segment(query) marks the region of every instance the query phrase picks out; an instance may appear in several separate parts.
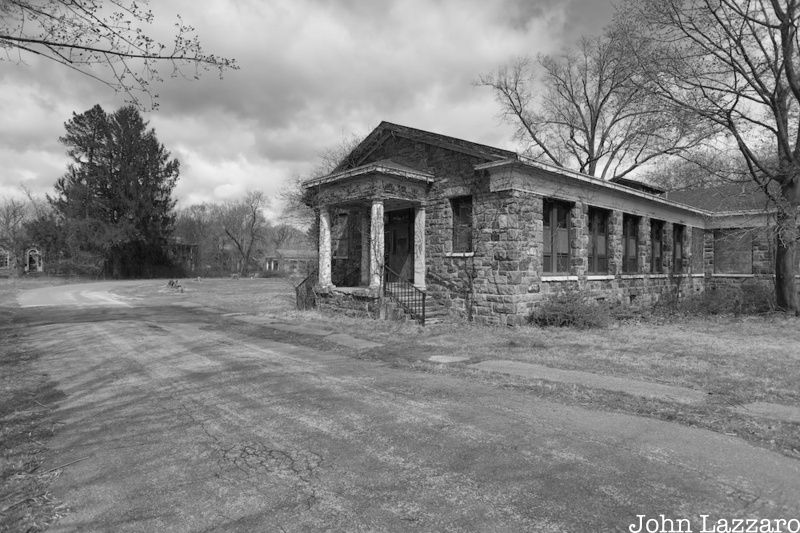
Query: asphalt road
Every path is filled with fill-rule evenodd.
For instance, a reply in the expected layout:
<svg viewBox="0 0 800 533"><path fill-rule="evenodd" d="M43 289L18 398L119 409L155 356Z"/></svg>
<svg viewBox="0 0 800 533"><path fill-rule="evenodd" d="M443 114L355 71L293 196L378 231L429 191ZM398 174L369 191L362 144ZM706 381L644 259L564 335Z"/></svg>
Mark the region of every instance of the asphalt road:
<svg viewBox="0 0 800 533"><path fill-rule="evenodd" d="M65 394L54 414L59 422L46 468L77 462L63 468L51 489L70 509L51 530L55 531L625 531L642 516L690 519L694 531L701 531L703 514L707 524L734 517L800 519L800 462L716 433L643 418L560 405L521 391L504 389L437 371L414 371L356 357L345 349L316 349L272 330L206 309L171 306L152 307L105 292L114 285L73 285L21 295L15 315L27 345L43 353L38 362Z"/></svg>

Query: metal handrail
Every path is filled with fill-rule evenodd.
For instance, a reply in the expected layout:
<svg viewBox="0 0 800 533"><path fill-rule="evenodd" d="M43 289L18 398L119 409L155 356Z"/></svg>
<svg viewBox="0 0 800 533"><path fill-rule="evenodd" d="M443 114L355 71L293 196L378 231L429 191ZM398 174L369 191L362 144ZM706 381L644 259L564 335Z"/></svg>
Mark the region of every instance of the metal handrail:
<svg viewBox="0 0 800 533"><path fill-rule="evenodd" d="M295 288L296 300L296 306L298 310L305 310L313 308L316 306L316 295L314 291L314 286L317 281L318 273L317 269L313 269Z"/></svg>
<svg viewBox="0 0 800 533"><path fill-rule="evenodd" d="M422 325L425 326L426 310L426 293L404 279L397 273L388 267L384 265L383 282L383 294L397 303ZM389 275L396 277L397 281L389 281Z"/></svg>

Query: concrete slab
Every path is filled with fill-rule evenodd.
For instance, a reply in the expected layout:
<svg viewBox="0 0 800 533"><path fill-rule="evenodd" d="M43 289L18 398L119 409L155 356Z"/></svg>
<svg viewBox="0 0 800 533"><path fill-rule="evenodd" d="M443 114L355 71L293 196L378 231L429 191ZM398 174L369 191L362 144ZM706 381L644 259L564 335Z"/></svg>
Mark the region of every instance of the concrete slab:
<svg viewBox="0 0 800 533"><path fill-rule="evenodd" d="M428 361L439 363L447 363L462 362L468 360L468 357L457 356L436 355L429 357Z"/></svg>
<svg viewBox="0 0 800 533"><path fill-rule="evenodd" d="M576 384L613 391L617 391L639 396L683 403L694 403L704 401L707 395L704 391L691 389L592 373L580 371L557 369L536 364L505 360L491 360L478 363L470 366L483 370L537 379L559 382Z"/></svg>
<svg viewBox="0 0 800 533"><path fill-rule="evenodd" d="M764 402L754 402L739 406L735 409L740 413L750 415L790 422L800 423L800 408L779 404Z"/></svg>
<svg viewBox="0 0 800 533"><path fill-rule="evenodd" d="M363 350L375 348L382 346L382 344L353 337L347 334L341 333L327 335L324 339L341 345L359 350Z"/></svg>

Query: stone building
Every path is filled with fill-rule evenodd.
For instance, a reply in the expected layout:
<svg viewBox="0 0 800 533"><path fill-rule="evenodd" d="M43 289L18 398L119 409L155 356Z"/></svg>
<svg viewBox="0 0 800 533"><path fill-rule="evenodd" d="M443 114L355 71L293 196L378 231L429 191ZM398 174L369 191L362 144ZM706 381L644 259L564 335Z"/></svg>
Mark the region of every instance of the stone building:
<svg viewBox="0 0 800 533"><path fill-rule="evenodd" d="M332 173L304 182L307 201L317 212L319 227L318 292L332 305L372 310L380 292L399 283L412 286L430 302L470 316L480 323L523 324L538 303L560 291L579 290L596 299L627 305L647 305L668 293L678 297L720 283L739 283L755 277L772 275L772 250L766 230L771 216L768 209L699 205L692 194L671 196L627 180L606 181L528 159L512 152L383 121Z"/></svg>
<svg viewBox="0 0 800 533"><path fill-rule="evenodd" d="M31 274L42 273L44 270L44 263L42 254L37 246L32 246L26 247L20 256L14 254L10 247L7 248L0 245L0 277L9 277L19 275L20 273Z"/></svg>

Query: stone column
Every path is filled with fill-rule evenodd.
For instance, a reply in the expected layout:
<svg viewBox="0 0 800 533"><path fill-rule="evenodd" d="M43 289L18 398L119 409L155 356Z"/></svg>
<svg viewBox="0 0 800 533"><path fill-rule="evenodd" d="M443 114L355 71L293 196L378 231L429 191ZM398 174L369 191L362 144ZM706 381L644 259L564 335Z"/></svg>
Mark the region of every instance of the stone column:
<svg viewBox="0 0 800 533"><path fill-rule="evenodd" d="M319 256L318 274L319 278L319 283L321 287L333 287L331 273L331 262L332 258L331 239L330 212L324 205L319 211L319 244L318 248Z"/></svg>
<svg viewBox="0 0 800 533"><path fill-rule="evenodd" d="M608 258L609 262L608 269L608 274L619 275L623 272L624 253L623 232L623 212L617 210L613 210L608 218Z"/></svg>
<svg viewBox="0 0 800 533"><path fill-rule="evenodd" d="M370 236L371 232L370 223L370 219L365 209L361 213L361 248L360 279L360 285L367 286L370 282L370 264L371 260L370 243Z"/></svg>
<svg viewBox="0 0 800 533"><path fill-rule="evenodd" d="M382 199L376 199L372 201L371 213L370 236L369 248L370 258L370 288L378 288L381 284L382 270L384 259L384 205Z"/></svg>
<svg viewBox="0 0 800 533"><path fill-rule="evenodd" d="M426 212L424 206L415 207L414 216L414 285L421 290L425 290L426 286L426 239L425 235L426 217Z"/></svg>

